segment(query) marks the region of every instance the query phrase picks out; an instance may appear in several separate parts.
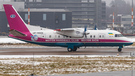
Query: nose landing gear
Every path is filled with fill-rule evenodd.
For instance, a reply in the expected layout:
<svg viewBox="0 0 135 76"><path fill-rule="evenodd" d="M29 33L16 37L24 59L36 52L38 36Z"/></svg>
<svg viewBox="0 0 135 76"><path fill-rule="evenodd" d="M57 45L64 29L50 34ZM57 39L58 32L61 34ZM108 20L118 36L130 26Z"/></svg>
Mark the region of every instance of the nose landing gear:
<svg viewBox="0 0 135 76"><path fill-rule="evenodd" d="M118 48L118 52L121 52L122 50L122 48Z"/></svg>
<svg viewBox="0 0 135 76"><path fill-rule="evenodd" d="M119 52L121 52L123 47L124 46L119 46L118 51Z"/></svg>

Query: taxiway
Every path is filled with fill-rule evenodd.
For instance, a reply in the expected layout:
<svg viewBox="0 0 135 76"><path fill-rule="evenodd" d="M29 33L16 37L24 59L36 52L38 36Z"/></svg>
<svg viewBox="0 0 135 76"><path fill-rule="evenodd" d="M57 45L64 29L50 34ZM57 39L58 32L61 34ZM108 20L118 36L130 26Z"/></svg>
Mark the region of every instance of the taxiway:
<svg viewBox="0 0 135 76"><path fill-rule="evenodd" d="M134 52L135 50L135 48L123 48L122 52L118 52L117 49L118 48L100 48L96 47L98 48L85 48L87 49L81 48L79 49L75 52L68 52L66 48L0 48L0 55L33 55L34 52L34 55L118 55L116 54L123 55L130 55L130 52Z"/></svg>

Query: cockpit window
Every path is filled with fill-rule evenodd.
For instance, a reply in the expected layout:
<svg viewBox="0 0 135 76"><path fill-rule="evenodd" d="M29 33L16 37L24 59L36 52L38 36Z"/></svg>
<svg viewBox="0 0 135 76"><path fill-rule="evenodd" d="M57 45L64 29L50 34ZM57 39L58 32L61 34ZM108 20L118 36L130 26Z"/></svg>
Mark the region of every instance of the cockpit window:
<svg viewBox="0 0 135 76"><path fill-rule="evenodd" d="M115 37L123 37L123 35L121 34L115 34Z"/></svg>

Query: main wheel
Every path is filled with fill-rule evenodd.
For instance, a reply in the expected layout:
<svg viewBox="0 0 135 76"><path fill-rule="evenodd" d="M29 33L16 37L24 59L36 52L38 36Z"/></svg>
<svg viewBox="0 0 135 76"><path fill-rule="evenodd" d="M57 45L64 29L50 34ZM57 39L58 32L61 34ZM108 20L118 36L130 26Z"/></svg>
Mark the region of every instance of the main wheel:
<svg viewBox="0 0 135 76"><path fill-rule="evenodd" d="M67 52L72 52L74 50L71 48L66 49L69 51Z"/></svg>
<svg viewBox="0 0 135 76"><path fill-rule="evenodd" d="M73 51L77 51L77 47L74 47Z"/></svg>
<svg viewBox="0 0 135 76"><path fill-rule="evenodd" d="M122 48L118 48L118 52L121 52L122 50Z"/></svg>

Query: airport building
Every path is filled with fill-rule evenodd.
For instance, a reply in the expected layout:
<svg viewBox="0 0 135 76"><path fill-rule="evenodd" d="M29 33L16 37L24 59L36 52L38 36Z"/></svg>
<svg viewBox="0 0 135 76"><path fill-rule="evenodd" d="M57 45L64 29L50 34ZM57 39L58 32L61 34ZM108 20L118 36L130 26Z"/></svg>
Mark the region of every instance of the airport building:
<svg viewBox="0 0 135 76"><path fill-rule="evenodd" d="M58 10L54 9L31 9L30 12L31 10L30 15L30 24L33 25L42 27L54 29L61 28L71 28L72 26L72 13L69 11L62 10L58 9L60 10L56 9ZM7 28L8 25L6 24L8 24L6 16L4 11L0 11L0 31L4 32L8 32L9 28ZM27 24L28 22L28 11L29 10L26 9L18 11L22 18Z"/></svg>
<svg viewBox="0 0 135 76"><path fill-rule="evenodd" d="M53 29L66 28L71 28L72 26L72 12L68 10L62 9L46 9L48 8L44 9L43 8L41 9L36 9L32 8L31 10L30 8L30 24L33 25L42 27L47 28ZM5 12L3 8L1 8L0 13L0 34L3 33L8 33L9 27L8 22L6 17ZM24 21L24 22L28 23L28 9L20 8L15 7ZM15 3L17 2L12 2ZM5 2L4 4L6 4ZM17 4L16 5L17 7Z"/></svg>
<svg viewBox="0 0 135 76"><path fill-rule="evenodd" d="M86 25L91 27L92 26L97 25L98 28L102 28L106 27L106 3L101 0L13 0L11 1L21 2L19 1L24 1L25 3L25 8L43 8L58 9L67 9L71 11L72 11L72 26L75 27L82 27L86 26Z"/></svg>
<svg viewBox="0 0 135 76"><path fill-rule="evenodd" d="M121 22L123 26L127 28L131 26L131 15L125 15L121 17ZM134 19L134 23L135 23L135 17ZM134 24L134 25L135 25L135 24Z"/></svg>

